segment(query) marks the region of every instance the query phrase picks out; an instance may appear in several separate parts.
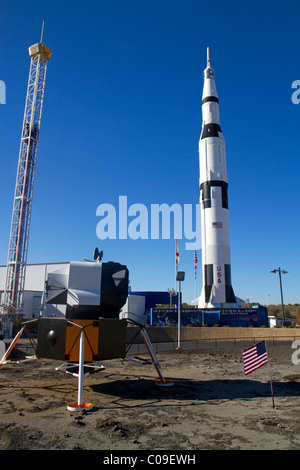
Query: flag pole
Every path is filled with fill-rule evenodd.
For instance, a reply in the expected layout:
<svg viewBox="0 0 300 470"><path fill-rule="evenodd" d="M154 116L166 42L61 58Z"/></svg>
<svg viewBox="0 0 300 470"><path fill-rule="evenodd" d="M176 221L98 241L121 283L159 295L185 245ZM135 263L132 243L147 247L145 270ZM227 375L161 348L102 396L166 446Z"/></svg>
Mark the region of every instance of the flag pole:
<svg viewBox="0 0 300 470"><path fill-rule="evenodd" d="M270 384L272 400L272 406L274 410L275 407L274 397L272 381L271 376L271 372L270 363L268 359L268 364L270 379ZM264 340L265 342L265 346L267 352L267 349L266 340Z"/></svg>
<svg viewBox="0 0 300 470"><path fill-rule="evenodd" d="M177 274L178 270L179 256L178 243L176 238L175 241L175 289L178 294L177 283Z"/></svg>
<svg viewBox="0 0 300 470"><path fill-rule="evenodd" d="M272 382L271 377L271 373L270 366L269 364L270 380L271 393L272 397L272 405L273 409L275 408L274 397Z"/></svg>
<svg viewBox="0 0 300 470"><path fill-rule="evenodd" d="M177 278L176 280L177 274L177 240L175 240L175 289L177 293Z"/></svg>
<svg viewBox="0 0 300 470"><path fill-rule="evenodd" d="M197 297L197 266L198 260L196 252L196 249L194 252L194 266L195 282L195 300Z"/></svg>

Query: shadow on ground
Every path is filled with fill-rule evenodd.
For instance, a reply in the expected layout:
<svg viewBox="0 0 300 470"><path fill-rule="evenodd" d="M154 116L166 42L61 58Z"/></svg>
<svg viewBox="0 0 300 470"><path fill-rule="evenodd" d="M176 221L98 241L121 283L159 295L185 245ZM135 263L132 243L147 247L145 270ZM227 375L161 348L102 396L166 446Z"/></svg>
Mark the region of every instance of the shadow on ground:
<svg viewBox="0 0 300 470"><path fill-rule="evenodd" d="M255 380L212 380L204 381L180 380L176 379L173 386L169 387L165 387L157 386L154 380L138 379L134 380L130 379L125 380L121 379L106 383L89 385L94 392L126 399L147 400L151 399L168 400L200 400L204 401L217 400L252 399L256 397L270 396L270 382L263 382ZM272 382L273 386L274 397L292 397L300 396L300 383L293 378L285 382Z"/></svg>

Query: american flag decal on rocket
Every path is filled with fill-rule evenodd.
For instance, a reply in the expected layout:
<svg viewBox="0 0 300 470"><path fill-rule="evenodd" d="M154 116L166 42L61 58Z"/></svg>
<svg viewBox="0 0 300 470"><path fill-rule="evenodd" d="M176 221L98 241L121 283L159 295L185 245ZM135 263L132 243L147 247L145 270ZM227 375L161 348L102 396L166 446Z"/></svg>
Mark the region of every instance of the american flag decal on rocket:
<svg viewBox="0 0 300 470"><path fill-rule="evenodd" d="M222 222L212 222L212 228L222 228L223 226Z"/></svg>

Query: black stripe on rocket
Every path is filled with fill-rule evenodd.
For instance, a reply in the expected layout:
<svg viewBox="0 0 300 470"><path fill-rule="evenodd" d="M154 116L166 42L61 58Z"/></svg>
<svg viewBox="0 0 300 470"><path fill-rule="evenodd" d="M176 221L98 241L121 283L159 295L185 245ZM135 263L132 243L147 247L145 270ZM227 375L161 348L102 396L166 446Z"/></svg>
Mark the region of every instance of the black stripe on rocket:
<svg viewBox="0 0 300 470"><path fill-rule="evenodd" d="M205 280L204 278L205 294L205 301L207 304L210 300L212 288L214 283L213 274L213 264L209 264L204 266L204 272ZM225 273L225 299L226 303L236 303L235 295L231 283L231 266L227 264L224 265Z"/></svg>
<svg viewBox="0 0 300 470"><path fill-rule="evenodd" d="M203 126L203 129L201 135L201 140L208 137L219 137L219 133L222 133L220 125L215 123L208 123Z"/></svg>
<svg viewBox="0 0 300 470"><path fill-rule="evenodd" d="M204 208L211 208L211 187L216 186L221 187L222 191L222 207L228 209L228 183L218 180L214 180L210 181L207 181L201 184L200 189L202 192L202 199ZM201 140L208 137L219 137L219 133L222 133L221 129L219 124L214 123L204 124L201 136ZM203 101L207 99L208 101L212 101L212 98L216 97L206 97Z"/></svg>
<svg viewBox="0 0 300 470"><path fill-rule="evenodd" d="M215 102L219 103L219 101L217 97L213 96L210 96L203 98L202 103L202 105L207 102Z"/></svg>
<svg viewBox="0 0 300 470"><path fill-rule="evenodd" d="M207 181L203 183L200 185L200 189L202 192L202 200L204 208L204 209L212 207L211 206L211 188L214 187L221 187L222 195L222 208L228 209L228 183L218 180L210 180L212 181Z"/></svg>

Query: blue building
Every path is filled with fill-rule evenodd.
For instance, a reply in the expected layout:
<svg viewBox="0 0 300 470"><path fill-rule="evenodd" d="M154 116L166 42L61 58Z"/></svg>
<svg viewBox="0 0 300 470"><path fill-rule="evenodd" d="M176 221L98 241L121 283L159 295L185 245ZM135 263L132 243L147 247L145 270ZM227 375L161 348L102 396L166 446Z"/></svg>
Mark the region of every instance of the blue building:
<svg viewBox="0 0 300 470"><path fill-rule="evenodd" d="M266 307L259 306L255 308L216 309L201 309L197 308L191 309L181 309L181 326L212 326L216 325L220 326L243 327L253 326L254 327L259 327L263 326L268 327L268 311ZM147 323L153 326L159 325L164 326L177 326L178 320L178 309L164 308L159 308L151 308L147 313Z"/></svg>

